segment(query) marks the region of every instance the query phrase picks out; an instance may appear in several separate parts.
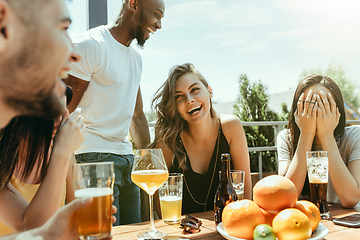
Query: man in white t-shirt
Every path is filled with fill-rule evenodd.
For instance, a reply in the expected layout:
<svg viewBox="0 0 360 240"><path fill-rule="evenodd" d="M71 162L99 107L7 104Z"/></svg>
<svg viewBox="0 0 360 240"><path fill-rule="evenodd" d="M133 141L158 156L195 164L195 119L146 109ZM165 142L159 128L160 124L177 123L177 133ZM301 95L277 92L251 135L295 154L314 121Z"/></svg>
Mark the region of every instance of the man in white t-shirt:
<svg viewBox="0 0 360 240"><path fill-rule="evenodd" d="M114 205L118 207L117 221L114 225L140 222L140 190L131 180L131 170L133 162L133 151L131 143L126 139L129 131L137 148L145 148L150 143L150 138L147 121L144 113L140 87L140 83L142 68L142 61L140 56L130 45L135 38L138 44L142 47L150 34L161 28L161 20L164 16L165 6L163 0L125 0L119 16L114 25L99 26L86 32L75 40L74 44L82 57L80 62L73 64L69 73L69 78L65 80L66 84L72 86L74 94L73 99L68 107L71 112L77 107L81 109L81 113L87 126L84 143L79 147L75 153L78 162L88 162L113 161L115 168Z"/></svg>

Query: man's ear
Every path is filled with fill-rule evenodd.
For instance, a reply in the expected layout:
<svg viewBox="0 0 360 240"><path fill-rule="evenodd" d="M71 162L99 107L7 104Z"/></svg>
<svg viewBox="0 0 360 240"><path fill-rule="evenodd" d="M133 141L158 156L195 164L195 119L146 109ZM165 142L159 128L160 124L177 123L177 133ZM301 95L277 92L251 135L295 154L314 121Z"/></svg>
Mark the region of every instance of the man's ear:
<svg viewBox="0 0 360 240"><path fill-rule="evenodd" d="M138 6L138 1L136 0L129 0L128 4L131 11L135 12Z"/></svg>
<svg viewBox="0 0 360 240"><path fill-rule="evenodd" d="M6 48L6 47L10 40L9 39L9 34L11 34L12 33L10 21L10 10L11 12L9 5L5 2L6 1L0 0L0 53L4 51Z"/></svg>
<svg viewBox="0 0 360 240"><path fill-rule="evenodd" d="M213 96L213 92L211 87L209 86L208 85L208 89L210 96L211 99Z"/></svg>

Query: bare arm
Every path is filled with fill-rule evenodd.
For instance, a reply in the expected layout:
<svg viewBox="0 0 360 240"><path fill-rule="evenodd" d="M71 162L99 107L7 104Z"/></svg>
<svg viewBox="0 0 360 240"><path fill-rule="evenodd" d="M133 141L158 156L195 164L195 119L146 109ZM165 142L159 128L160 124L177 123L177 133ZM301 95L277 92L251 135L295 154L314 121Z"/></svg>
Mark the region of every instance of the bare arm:
<svg viewBox="0 0 360 240"><path fill-rule="evenodd" d="M143 149L147 147L149 145L150 141L150 137L148 124L147 120L143 111L143 105L140 87L139 87L136 104L132 120L130 127L130 132L131 136L134 141L135 145L138 149Z"/></svg>
<svg viewBox="0 0 360 240"><path fill-rule="evenodd" d="M82 120L78 113L74 113L68 120L68 113L64 115L64 121L66 121L60 128L55 138L55 143L51 155L46 175L34 197L29 204L20 193L8 183L11 191L4 189L0 194L0 203L2 207L0 209L0 220L14 230L21 231L41 226L43 224L60 208L63 198L66 176L68 172L70 159L75 149L80 145L83 140L83 134L85 130Z"/></svg>
<svg viewBox="0 0 360 240"><path fill-rule="evenodd" d="M360 200L360 160L352 160L347 167L344 162L341 156L335 139L333 135L333 132L339 122L340 114L333 99L330 95L326 96L322 91L317 100L319 103L319 107L317 121L317 134L320 139L323 149L323 150L328 152L329 168L329 175L332 180L332 183L341 203L343 207L354 207Z"/></svg>
<svg viewBox="0 0 360 240"><path fill-rule="evenodd" d="M70 163L68 169L68 171L66 179L66 203L69 203L75 199L74 193L73 178L73 173L72 168L73 170L73 165L76 164L76 160L74 155L73 153L70 159Z"/></svg>
<svg viewBox="0 0 360 240"><path fill-rule="evenodd" d="M68 107L69 112L72 113L77 107L81 99L89 84L89 81L85 81L73 76L69 75L69 77L68 78L63 80L65 84L71 87L73 92L73 96L71 101Z"/></svg>
<svg viewBox="0 0 360 240"><path fill-rule="evenodd" d="M59 129L54 141L54 146L51 155L47 173L36 194L24 213L23 220L27 229L29 229L40 226L43 224L60 208L63 197L66 178L68 172L70 159L74 152L80 145L83 141L83 134L85 130L85 126L83 124L83 120L77 112L68 118L68 116L64 116L63 123ZM42 211L39 215L39 209L45 209ZM60 188L63 191L59 191Z"/></svg>
<svg viewBox="0 0 360 240"><path fill-rule="evenodd" d="M333 136L326 137L324 135L324 140L322 142L323 146L323 150L328 152L329 166L329 175L332 180L332 183L341 203L343 207L351 208L355 206L360 200L360 160L354 160L349 163L347 168L341 156L339 151L335 140Z"/></svg>
<svg viewBox="0 0 360 240"><path fill-rule="evenodd" d="M236 116L230 115L222 115L221 119L223 131L229 143L230 147L230 153L234 166L235 170L241 170L245 171L244 197L244 198L248 199L252 199L252 186L250 168L250 164L248 148L246 139L244 131L242 125L240 121Z"/></svg>
<svg viewBox="0 0 360 240"><path fill-rule="evenodd" d="M295 120L300 130L300 134L298 143L293 159L290 161L279 161L279 173L290 179L295 185L299 196L300 195L304 185L307 174L306 151L311 151L312 144L315 136L316 128L316 115L317 103L313 104L308 103L311 101L315 103L316 99L311 89L306 97L306 102L299 101L297 107L295 114ZM305 100L305 96L301 95L299 99L301 100Z"/></svg>
<svg viewBox="0 0 360 240"><path fill-rule="evenodd" d="M40 227L23 233L19 233L7 236L0 237L1 240L15 240L19 235L24 234L30 234L32 237L39 236L43 237L44 240L78 240L78 236L77 227L74 221L74 213L79 209L83 208L87 206L92 203L92 198L87 198L83 199L78 199L67 205L63 207L54 214L44 225ZM20 239L29 239L24 237Z"/></svg>

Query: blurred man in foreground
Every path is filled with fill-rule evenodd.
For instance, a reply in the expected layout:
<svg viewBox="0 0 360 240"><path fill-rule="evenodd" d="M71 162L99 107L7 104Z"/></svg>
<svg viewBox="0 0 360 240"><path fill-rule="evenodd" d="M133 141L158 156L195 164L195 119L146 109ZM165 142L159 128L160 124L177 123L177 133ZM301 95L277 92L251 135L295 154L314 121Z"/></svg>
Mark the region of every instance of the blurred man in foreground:
<svg viewBox="0 0 360 240"><path fill-rule="evenodd" d="M62 99L65 93L65 86L59 77L66 77L70 62L78 61L78 55L73 52L71 42L67 34L67 29L71 22L64 0L0 0L0 128L5 127L13 117L21 115L35 115L53 119L61 115L65 109L65 105ZM1 240L8 239L31 239L33 235L41 237L35 239L78 239L77 231L73 222L73 213L77 210L89 205L93 199L79 199L62 208L41 227L22 233L0 238ZM5 188L7 183L1 183ZM0 206L0 210L6 206Z"/></svg>

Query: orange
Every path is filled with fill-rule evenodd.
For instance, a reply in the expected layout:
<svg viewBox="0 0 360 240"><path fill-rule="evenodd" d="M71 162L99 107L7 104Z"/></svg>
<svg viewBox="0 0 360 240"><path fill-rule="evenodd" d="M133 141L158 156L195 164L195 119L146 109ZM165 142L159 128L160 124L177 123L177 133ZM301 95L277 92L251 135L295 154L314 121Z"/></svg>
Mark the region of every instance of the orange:
<svg viewBox="0 0 360 240"><path fill-rule="evenodd" d="M273 228L275 232L278 239L281 240L304 240L309 239L312 233L310 221L304 213L297 209L293 208L283 210L277 214L273 220Z"/></svg>
<svg viewBox="0 0 360 240"><path fill-rule="evenodd" d="M296 203L298 194L296 188L294 184L290 179L283 177L279 175L272 175L262 179L256 183L253 189L253 198L254 202L258 204L262 208L267 211L275 214L284 209L294 207Z"/></svg>
<svg viewBox="0 0 360 240"><path fill-rule="evenodd" d="M309 201L303 200L299 201L298 200L294 208L296 208L303 212L309 219L311 226L312 231L314 231L318 226L321 219L320 211L316 205Z"/></svg>
<svg viewBox="0 0 360 240"><path fill-rule="evenodd" d="M277 215L273 213L271 213L263 209L261 209L265 218L265 224L266 224L270 226L272 226L272 222L274 218Z"/></svg>
<svg viewBox="0 0 360 240"><path fill-rule="evenodd" d="M235 237L247 239L252 239L254 230L258 224L265 224L265 218L260 208L257 204L250 200L244 199L236 202L232 202L225 207L222 214L222 220L224 228L229 235Z"/></svg>

